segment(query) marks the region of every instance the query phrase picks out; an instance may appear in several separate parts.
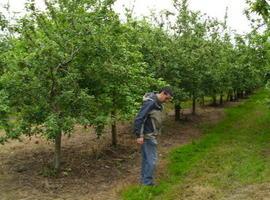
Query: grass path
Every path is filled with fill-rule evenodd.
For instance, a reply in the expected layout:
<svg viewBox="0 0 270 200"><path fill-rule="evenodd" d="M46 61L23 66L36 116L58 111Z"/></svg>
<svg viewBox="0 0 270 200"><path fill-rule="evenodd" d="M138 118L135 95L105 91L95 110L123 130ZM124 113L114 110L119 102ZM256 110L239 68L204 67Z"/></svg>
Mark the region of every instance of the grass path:
<svg viewBox="0 0 270 200"><path fill-rule="evenodd" d="M163 200L202 200L206 199L221 200L270 200L270 111L265 104L264 100L268 95L266 90L260 90L244 103L236 107L232 107L225 110L226 116L221 122L213 126L206 124L200 127L204 131L204 136L199 140L190 144L174 149L170 154L167 176L155 187L145 187L135 186L127 188L122 192L122 198L126 200L150 200L154 199Z"/></svg>

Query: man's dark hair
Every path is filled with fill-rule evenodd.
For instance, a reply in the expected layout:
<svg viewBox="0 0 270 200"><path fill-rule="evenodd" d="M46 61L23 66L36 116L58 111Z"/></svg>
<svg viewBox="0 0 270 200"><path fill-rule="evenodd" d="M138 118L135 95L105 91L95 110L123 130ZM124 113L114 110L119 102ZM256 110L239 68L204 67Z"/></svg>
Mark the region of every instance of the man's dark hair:
<svg viewBox="0 0 270 200"><path fill-rule="evenodd" d="M173 93L171 89L169 87L166 87L162 88L159 92L159 93L164 92L165 94L169 94L172 98L173 97Z"/></svg>

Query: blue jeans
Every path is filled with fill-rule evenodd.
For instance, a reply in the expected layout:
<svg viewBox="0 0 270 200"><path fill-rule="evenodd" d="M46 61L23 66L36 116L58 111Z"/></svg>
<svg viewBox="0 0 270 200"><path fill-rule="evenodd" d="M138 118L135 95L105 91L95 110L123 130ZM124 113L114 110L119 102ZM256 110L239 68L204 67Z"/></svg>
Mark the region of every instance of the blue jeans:
<svg viewBox="0 0 270 200"><path fill-rule="evenodd" d="M150 185L154 184L153 179L154 174L156 166L157 160L157 143L156 139L145 139L143 144L141 146L141 155L142 159L141 164L141 183L144 185Z"/></svg>

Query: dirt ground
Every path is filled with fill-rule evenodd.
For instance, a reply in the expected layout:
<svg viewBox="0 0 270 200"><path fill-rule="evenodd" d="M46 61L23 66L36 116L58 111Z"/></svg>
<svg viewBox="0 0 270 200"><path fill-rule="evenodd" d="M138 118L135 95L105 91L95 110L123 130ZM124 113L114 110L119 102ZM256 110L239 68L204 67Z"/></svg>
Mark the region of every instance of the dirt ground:
<svg viewBox="0 0 270 200"><path fill-rule="evenodd" d="M62 146L62 172L57 176L51 176L50 164L52 163L53 155L53 144L43 138L38 137L26 138L22 138L21 141L12 141L0 147L0 200L103 200L115 200L119 199L119 191L124 187L131 184L137 184L139 181L140 160L139 147L135 142L135 138L132 136L130 124L118 124L118 139L119 146L115 148L110 147L110 135L106 134L98 140L91 129L85 129L77 126L75 133L69 138L64 136ZM205 107L198 109L198 114L195 116L190 115L188 110L184 111L185 117L179 122L174 122L174 117L172 113L167 113L167 117L165 122L162 136L159 139L159 164L157 177L162 177L165 173L167 153L174 147L185 144L201 136L201 132L196 126L201 123L217 123L224 115L224 107ZM230 106L237 103L230 103L225 106Z"/></svg>

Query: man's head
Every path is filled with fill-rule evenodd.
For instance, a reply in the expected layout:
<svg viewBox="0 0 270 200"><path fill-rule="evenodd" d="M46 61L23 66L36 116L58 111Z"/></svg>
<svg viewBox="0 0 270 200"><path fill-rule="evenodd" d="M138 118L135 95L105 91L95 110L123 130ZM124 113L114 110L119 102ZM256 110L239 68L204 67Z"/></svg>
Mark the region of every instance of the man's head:
<svg viewBox="0 0 270 200"><path fill-rule="evenodd" d="M158 100L162 103L165 103L169 101L173 98L173 94L170 88L166 87L164 88L162 88L157 95Z"/></svg>

